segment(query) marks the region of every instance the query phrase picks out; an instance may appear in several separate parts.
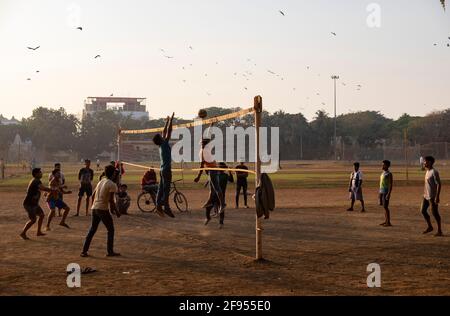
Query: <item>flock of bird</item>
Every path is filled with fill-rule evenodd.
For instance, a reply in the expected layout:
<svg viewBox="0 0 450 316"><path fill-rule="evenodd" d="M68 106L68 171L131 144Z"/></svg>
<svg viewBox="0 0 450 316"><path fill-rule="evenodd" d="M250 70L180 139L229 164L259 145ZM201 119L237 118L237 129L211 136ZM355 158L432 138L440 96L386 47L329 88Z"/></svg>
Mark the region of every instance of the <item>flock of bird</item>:
<svg viewBox="0 0 450 316"><path fill-rule="evenodd" d="M251 76L253 76L253 72L248 70L242 73L234 72L233 76L238 77L239 75L247 81L250 81ZM160 48L160 52L162 53L162 57L171 60L176 60L175 56L168 54L164 48ZM277 78L282 81L285 81L285 77L281 75L270 69L267 69L267 73ZM32 47L28 46L27 49L34 51L38 50L41 46ZM356 91L360 91L362 88L362 84L356 84ZM251 59L247 57L247 63L257 66L257 64L253 63ZM285 12L281 10L278 11L283 17L287 16ZM81 31L83 31L83 26L79 26L74 29ZM97 59L101 58L101 54L97 54L92 58ZM445 11L445 0L441 0L442 5ZM330 32L332 36L337 37L337 32ZM194 51L193 46L189 45L188 48L190 51ZM209 91L205 92L209 97L213 94ZM187 66L182 66L181 68L183 71L187 69ZM310 66L306 66L306 70L310 71L311 67ZM342 86L347 86L346 82L341 82ZM244 86L242 90L248 90L248 87ZM189 67L193 67L193 63L189 63ZM208 77L208 73L204 73L204 77ZM183 79L182 82L187 83L187 79ZM450 42L445 45L450 48ZM293 87L292 90L297 91L296 87ZM40 71L36 69L35 73L39 73ZM28 76L27 80L29 81L32 79ZM320 93L316 93L316 96L320 96ZM326 103L322 101L322 105L326 105ZM309 101L310 96L305 98ZM438 45L437 43L434 43L434 47ZM216 62L216 66L220 63ZM110 95L112 98L113 94ZM450 40L450 37L447 38ZM320 77L320 74L317 75Z"/></svg>

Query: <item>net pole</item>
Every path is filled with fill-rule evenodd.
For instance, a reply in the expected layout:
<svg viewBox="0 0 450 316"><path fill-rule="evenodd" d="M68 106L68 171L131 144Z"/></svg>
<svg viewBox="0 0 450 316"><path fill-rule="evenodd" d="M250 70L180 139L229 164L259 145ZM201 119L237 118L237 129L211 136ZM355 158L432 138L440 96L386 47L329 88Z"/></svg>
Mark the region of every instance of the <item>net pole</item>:
<svg viewBox="0 0 450 316"><path fill-rule="evenodd" d="M259 132L261 124L262 108L262 97L257 95L254 99L254 107L255 129L255 174L255 188L259 185L261 173L260 146L260 134ZM262 223L260 217L259 219L257 213L256 216L256 260L262 260Z"/></svg>

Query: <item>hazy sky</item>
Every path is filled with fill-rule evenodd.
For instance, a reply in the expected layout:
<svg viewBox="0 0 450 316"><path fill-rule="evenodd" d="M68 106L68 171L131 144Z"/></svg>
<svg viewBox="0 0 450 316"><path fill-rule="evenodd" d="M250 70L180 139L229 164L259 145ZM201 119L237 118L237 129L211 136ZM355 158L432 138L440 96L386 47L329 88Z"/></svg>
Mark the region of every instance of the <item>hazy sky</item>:
<svg viewBox="0 0 450 316"><path fill-rule="evenodd" d="M309 120L319 108L333 114L333 86L330 74L340 74L338 89L338 113L362 110L378 110L395 119L404 112L416 115L450 107L450 46L450 11L444 12L438 0L383 0L375 1L353 0L276 0L202 0L126 1L0 0L0 113L7 116L27 117L36 106L65 107L69 113L81 113L84 99L89 96L125 96L148 97L147 104L151 117L162 117L173 111L180 117L192 118L201 106L250 107L254 95L262 94L265 109L271 112L280 109L293 113L302 112ZM372 3L380 5L380 27L369 27L367 6ZM26 46L39 46L39 50L31 51ZM76 26L83 26L83 31L76 30ZM93 59L98 53L103 57ZM357 92L357 84L363 85ZM165 58L164 54L175 58Z"/></svg>

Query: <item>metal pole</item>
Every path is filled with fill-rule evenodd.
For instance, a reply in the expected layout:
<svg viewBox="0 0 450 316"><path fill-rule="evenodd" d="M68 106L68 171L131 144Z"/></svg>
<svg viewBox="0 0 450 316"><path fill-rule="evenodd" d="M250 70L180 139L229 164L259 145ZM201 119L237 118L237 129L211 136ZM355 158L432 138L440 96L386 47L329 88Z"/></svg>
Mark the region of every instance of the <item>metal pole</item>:
<svg viewBox="0 0 450 316"><path fill-rule="evenodd" d="M331 77L334 81L334 156L335 162L337 159L337 108L337 99L336 84L336 80L340 78L338 77L340 76L334 75Z"/></svg>
<svg viewBox="0 0 450 316"><path fill-rule="evenodd" d="M255 186L256 188L259 184L261 172L260 147L260 134L259 132L261 123L262 107L262 97L257 95L254 99L254 107L255 113L254 111L255 121L255 142L256 146L255 151L255 173L256 171L255 180ZM262 260L262 225L261 220L256 214L256 260Z"/></svg>
<svg viewBox="0 0 450 316"><path fill-rule="evenodd" d="M404 139L405 157L405 162L406 180L407 185L409 181L409 177L408 160L408 152L407 131L407 127L404 131Z"/></svg>

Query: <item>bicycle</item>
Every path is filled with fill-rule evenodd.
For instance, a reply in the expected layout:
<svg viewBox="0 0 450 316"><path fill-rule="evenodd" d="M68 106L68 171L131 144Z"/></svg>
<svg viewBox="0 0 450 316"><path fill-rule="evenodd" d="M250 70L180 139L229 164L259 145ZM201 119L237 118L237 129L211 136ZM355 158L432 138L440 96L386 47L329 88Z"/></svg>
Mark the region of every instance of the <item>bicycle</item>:
<svg viewBox="0 0 450 316"><path fill-rule="evenodd" d="M145 213L151 213L156 211L156 202L154 198L156 199L156 192L154 192L155 196L153 197L149 191L143 191L138 195L137 199L137 203L139 210ZM171 182L171 186L170 190L169 197L173 194L173 200L176 206L180 213L184 213L189 211L188 208L188 203L187 199L184 194L179 191L176 187L176 182L183 181L180 179L175 181Z"/></svg>

